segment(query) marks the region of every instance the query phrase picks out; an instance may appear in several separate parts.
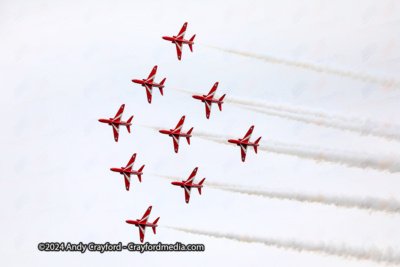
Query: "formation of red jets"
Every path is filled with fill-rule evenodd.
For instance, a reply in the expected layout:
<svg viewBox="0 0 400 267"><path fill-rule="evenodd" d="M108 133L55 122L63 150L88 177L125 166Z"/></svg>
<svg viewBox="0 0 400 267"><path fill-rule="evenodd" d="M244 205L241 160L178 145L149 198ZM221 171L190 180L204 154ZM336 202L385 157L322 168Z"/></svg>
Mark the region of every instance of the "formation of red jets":
<svg viewBox="0 0 400 267"><path fill-rule="evenodd" d="M153 87L157 87L163 96L163 90L166 77L159 83L154 82L158 66L154 66L147 79L132 79L132 82L142 85L146 89L147 101L151 104L153 92ZM112 168L109 170L119 173L124 176L125 188L129 192L131 180L131 175L136 175L140 183L145 165L137 170L133 170L133 166L136 158L136 153L134 153L125 167L117 168ZM185 138L190 146L190 139L193 127L185 133L182 129L185 119L183 115L174 129L166 130L159 130L160 133L169 135L172 139L175 153L178 153L180 136ZM115 142L118 142L119 136L119 130L120 126L126 126L129 133L133 115L126 122L122 121L122 117L125 106L123 103L114 118L106 119L99 119L100 122L105 123L112 126ZM212 103L217 103L221 112L225 94L218 99L214 98L219 83L216 82L210 91L207 95L192 95L193 98L201 101L205 104L206 114L208 120L210 117ZM193 47L195 35L189 40L184 40L187 24L185 22L177 36L169 37L164 36L163 39L175 43L176 47L178 60L181 60L183 44L187 44L193 53ZM126 223L134 225L139 228L140 241L144 242L145 231L146 227L151 227L155 235L159 217L152 223L147 223L152 207L151 205L140 220L126 220ZM197 188L200 195L205 177L197 184L193 183L198 170L197 166L186 181L178 182L172 182L172 185L179 186L184 189L185 197L185 202L189 204L191 188ZM248 146L253 146L256 153L259 145L260 137L254 142L249 142L255 126L251 126L243 139L229 139L228 142L238 145L241 149L241 158L244 163Z"/></svg>

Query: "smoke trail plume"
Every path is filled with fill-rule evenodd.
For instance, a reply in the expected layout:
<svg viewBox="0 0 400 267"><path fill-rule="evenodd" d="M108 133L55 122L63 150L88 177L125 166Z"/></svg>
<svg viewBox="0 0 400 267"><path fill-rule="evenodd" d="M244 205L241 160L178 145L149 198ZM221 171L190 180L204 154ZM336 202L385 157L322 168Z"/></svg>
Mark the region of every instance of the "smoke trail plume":
<svg viewBox="0 0 400 267"><path fill-rule="evenodd" d="M354 208L362 210L392 213L400 213L400 203L394 199L385 199L369 197L363 198L352 198L340 196L329 196L318 194L308 194L284 192L275 192L251 188L245 189L243 185L228 184L224 184L207 181L205 186L220 190L235 193L244 194L252 196L257 196L272 199L295 201L306 203L312 203L335 206L341 208ZM185 179L178 177L154 174L151 175L174 181L180 181Z"/></svg>
<svg viewBox="0 0 400 267"><path fill-rule="evenodd" d="M391 213L400 213L400 203L395 200L382 199L369 197L362 199L351 198L339 196L335 196L317 195L297 193L279 192L264 191L252 189L242 189L238 188L222 187L218 185L207 183L207 185L217 189L230 192L262 197L272 199L295 201L306 203L314 203L326 205L332 205L341 208L355 208L363 210L384 212Z"/></svg>
<svg viewBox="0 0 400 267"><path fill-rule="evenodd" d="M152 129L158 131L164 128L154 126L144 125L138 125L141 127Z"/></svg>
<svg viewBox="0 0 400 267"><path fill-rule="evenodd" d="M369 168L381 171L388 171L392 173L400 172L400 161L399 161L393 157L385 156L387 157L378 157L374 155L368 155L345 151L341 151L323 148L314 147L310 147L294 144L289 144L270 140L268 141L263 141L258 149L262 151L280 154L295 156L304 159L309 159L318 162L329 162L347 166L350 167L355 167L364 169ZM228 145L231 144L226 141L229 137L225 137L225 141L218 136L211 134L201 133L197 133L196 136L211 141L222 144Z"/></svg>
<svg viewBox="0 0 400 267"><path fill-rule="evenodd" d="M194 230L167 226L166 228L187 233L206 236L216 238L227 239L244 243L258 243L267 246L292 250L299 252L309 252L331 256L336 256L348 259L364 260L378 262L376 263L396 264L400 264L400 252L394 251L390 247L382 251L373 247L366 249L359 247L353 247L343 244L341 245L329 244L321 242L317 243L307 243L302 241L274 238L266 238L242 236L234 234L225 234L201 230Z"/></svg>
<svg viewBox="0 0 400 267"><path fill-rule="evenodd" d="M341 130L355 132L361 135L371 135L388 139L394 139L400 141L400 127L392 125L375 122L369 120L363 120L352 118L346 118L338 116L329 116L316 113L314 114L306 114L311 112L310 111L301 113L302 111L293 112L288 110L264 107L262 108L255 108L254 105L250 106L246 106L239 103L242 101L233 101L230 98L229 102L241 108L272 116L276 116L284 118L327 127L334 128Z"/></svg>
<svg viewBox="0 0 400 267"><path fill-rule="evenodd" d="M365 119L350 117L348 117L338 114L327 113L322 111L304 109L287 105L276 105L263 102L245 99L241 99L230 96L224 99L226 103L230 103L241 108L268 115L294 120L326 127L335 128L341 130L354 132L363 135L371 135L400 141L400 126L377 122L369 119ZM173 88L173 90L189 94L196 94L196 92Z"/></svg>
<svg viewBox="0 0 400 267"><path fill-rule="evenodd" d="M313 160L317 162L331 162L349 167L353 167L365 169L369 168L381 171L388 171L392 173L400 172L400 161L392 156L381 157L373 155L368 155L347 151L343 151L314 147L309 147L296 144L291 144L270 140L266 141L262 141L258 149L262 151L299 157L299 158ZM196 131L193 135L193 137L199 137L206 140L227 145L233 145L227 142L226 140L232 138L225 135ZM151 126L143 126L157 130L160 128Z"/></svg>
<svg viewBox="0 0 400 267"><path fill-rule="evenodd" d="M400 82L392 78L381 77L370 74L363 71L358 72L354 71L346 70L325 65L321 65L313 63L307 62L296 61L296 60L280 58L266 55L262 55L251 53L230 49L226 49L218 47L213 46L205 45L206 47L214 49L225 52L256 59L262 60L266 62L275 64L279 64L311 70L316 72L325 73L351 78L353 79L376 84L389 87L393 86L399 88L400 88Z"/></svg>

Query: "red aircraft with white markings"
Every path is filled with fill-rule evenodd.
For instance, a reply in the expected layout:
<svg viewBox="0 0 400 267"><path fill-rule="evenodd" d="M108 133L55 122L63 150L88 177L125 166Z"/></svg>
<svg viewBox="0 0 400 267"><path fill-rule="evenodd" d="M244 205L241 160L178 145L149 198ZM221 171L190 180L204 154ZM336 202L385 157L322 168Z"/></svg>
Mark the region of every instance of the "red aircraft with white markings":
<svg viewBox="0 0 400 267"><path fill-rule="evenodd" d="M153 87L158 87L160 91L161 95L163 95L164 81L165 83L166 78L163 79L160 83L160 84L153 82L155 78L157 70L157 66L154 66L148 78L146 79L139 80L137 79L133 79L132 82L140 84L144 87L146 88L147 97L148 103L151 103L153 90L152 92Z"/></svg>
<svg viewBox="0 0 400 267"><path fill-rule="evenodd" d="M162 37L164 40L171 41L171 42L176 44L176 48L177 52L178 60L181 60L183 44L188 44L191 51L192 53L193 51L192 45L195 43L193 41L196 35L192 35L194 36L189 40L185 40L184 37L188 23L186 21L183 26L177 36L170 37L166 36Z"/></svg>
<svg viewBox="0 0 400 267"><path fill-rule="evenodd" d="M200 100L205 103L206 113L206 118L209 119L211 110L211 107L212 103L217 103L220 110L221 112L222 110L222 108L223 100L226 94L224 94L221 98L217 99L215 99L213 98L218 86L218 82L216 82L208 94L209 95L201 95L203 96L195 95L191 96L196 99Z"/></svg>
<svg viewBox="0 0 400 267"><path fill-rule="evenodd" d="M173 141L174 149L175 153L178 153L179 145L179 138L182 137L186 137L188 143L190 146L190 137L192 137L191 133L193 129L193 126L187 133L183 133L181 130L185 119L185 116L183 116L178 123L175 129L165 130L160 130L159 132L163 134L167 134L172 137Z"/></svg>
<svg viewBox="0 0 400 267"><path fill-rule="evenodd" d="M106 119L99 119L99 121L103 123L107 123L113 127L114 138L116 142L118 142L119 132L119 125L126 126L129 133L130 133L130 126L132 125L131 123L133 116L131 116L127 122L121 121L125 105L124 103L120 108L115 117L114 118Z"/></svg>
<svg viewBox="0 0 400 267"><path fill-rule="evenodd" d="M257 147L260 145L258 144L261 138L260 136L254 143L249 141L251 137L254 127L252 125L246 134L243 139L237 139L239 140L233 139L229 139L228 142L236 144L241 147L241 153L242 161L244 162L246 157L247 151L247 147L249 146L253 146L256 154L257 152Z"/></svg>
<svg viewBox="0 0 400 267"><path fill-rule="evenodd" d="M125 185L127 191L129 191L130 185L130 181L131 175L137 175L140 183L141 181L141 175L143 175L143 169L145 166L144 164L138 171L134 170L132 170L135 160L136 156L136 152L131 158L126 167L116 168L110 168L111 171L118 172L122 175L124 175Z"/></svg>
<svg viewBox="0 0 400 267"><path fill-rule="evenodd" d="M147 221L149 217L152 207L151 205L146 211L142 218L143 219L131 220L126 220L126 223L130 224L134 224L135 226L139 228L140 240L143 244L145 233L146 227L152 227L154 234L156 234L156 227L158 226L157 223L160 218L159 216L153 223L148 223Z"/></svg>
<svg viewBox="0 0 400 267"><path fill-rule="evenodd" d="M178 182L172 182L172 184L184 188L185 192L185 199L186 203L189 203L190 196L191 190L192 187L197 188L198 188L199 193L201 196L201 188L204 186L202 185L205 179L204 177L202 180L198 183L200 184L194 184L193 182L195 178L198 168L197 166L193 171L189 177L186 181Z"/></svg>

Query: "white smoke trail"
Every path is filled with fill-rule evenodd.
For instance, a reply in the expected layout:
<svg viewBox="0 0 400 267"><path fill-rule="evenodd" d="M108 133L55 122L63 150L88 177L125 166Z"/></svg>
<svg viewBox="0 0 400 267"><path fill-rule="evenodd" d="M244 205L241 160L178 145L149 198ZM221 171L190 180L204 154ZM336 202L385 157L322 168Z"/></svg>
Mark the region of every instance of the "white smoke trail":
<svg viewBox="0 0 400 267"><path fill-rule="evenodd" d="M356 167L364 169L370 168L382 171L388 171L393 173L400 172L400 162L392 157L379 158L374 155L368 155L345 151L338 151L324 148L308 147L291 144L287 144L271 141L269 142L265 142L258 148L263 151L282 154L286 154L317 161L325 161L345 165L349 167Z"/></svg>
<svg viewBox="0 0 400 267"><path fill-rule="evenodd" d="M240 189L236 188L222 187L214 185L207 183L207 185L217 189L230 192L262 197L272 199L295 201L306 203L314 203L326 205L332 205L341 208L354 208L363 210L384 212L391 213L400 213L400 203L394 199L382 199L369 197L362 199L351 198L340 196L341 197L336 196L316 195L309 194L295 193L263 191L259 190L249 189Z"/></svg>
<svg viewBox="0 0 400 267"><path fill-rule="evenodd" d="M301 202L304 203L312 203L335 206L341 208L353 208L370 211L393 213L400 213L400 203L394 199L385 199L369 197L361 198L352 198L341 196L328 196L320 194L306 194L300 193L278 192L267 191L258 189L245 189L243 185L225 184L207 181L205 186L224 191L236 193L262 197L270 199L275 199ZM181 181L186 179L178 177L154 174L151 175L174 181Z"/></svg>
<svg viewBox="0 0 400 267"><path fill-rule="evenodd" d="M380 156L361 154L348 151L341 151L324 148L312 147L308 147L296 144L289 144L271 140L261 142L258 148L261 151L294 156L304 159L309 159L318 162L329 162L347 166L348 167L353 167L365 169L369 168L381 171L388 171L392 173L400 172L400 161L393 156L389 156L379 157ZM225 135L196 131L193 135L193 137L199 137L206 140L227 145L232 145L227 140L231 138ZM151 126L143 126L157 130L160 128Z"/></svg>
<svg viewBox="0 0 400 267"><path fill-rule="evenodd" d="M254 104L250 106L246 106L240 103L241 101L231 99L227 100L227 101L241 108L272 116L276 116L288 119L314 124L320 126L335 128L341 130L355 132L361 135L371 135L388 139L394 139L400 141L400 127L396 125L384 124L369 120L359 120L359 119L329 116L316 113L310 115L311 111L303 112L299 110L296 112L288 111L291 109L285 110L282 107L278 109L266 107L256 108Z"/></svg>
<svg viewBox="0 0 400 267"><path fill-rule="evenodd" d="M381 171L388 171L392 173L400 172L400 161L393 156L379 157L372 155L368 155L345 151L341 151L323 148L302 146L301 145L284 143L270 140L266 141L262 141L258 149L262 151L280 154L295 156L304 159L309 159L318 162L329 162L344 165L348 167L355 167L364 169L369 168ZM211 134L201 133L199 132L195 135L204 139L222 144L229 145L227 141L228 137L223 137L226 139L224 140L220 138L222 137Z"/></svg>
<svg viewBox="0 0 400 267"><path fill-rule="evenodd" d="M164 128L154 126L144 125L138 125L138 126L151 129L158 131L163 129Z"/></svg>
<svg viewBox="0 0 400 267"><path fill-rule="evenodd" d="M245 52L240 51L231 49L226 49L218 47L213 46L205 45L206 47L214 49L225 52L256 59L262 60L269 63L281 64L289 66L301 68L318 72L331 74L363 81L389 87L393 86L399 88L400 88L400 82L392 78L380 77L363 71L357 72L333 67L325 65L321 65L313 63L307 62L296 61L296 60L280 58L276 57Z"/></svg>
<svg viewBox="0 0 400 267"><path fill-rule="evenodd" d="M369 119L361 119L352 117L348 117L338 114L332 114L321 111L304 109L287 105L276 105L263 102L245 99L241 99L229 96L225 100L225 102L233 104L241 108L268 115L294 120L326 127L335 128L340 130L356 132L361 135L371 135L388 139L392 139L400 141L400 126L377 122ZM173 90L189 94L196 94L195 92L174 88Z"/></svg>
<svg viewBox="0 0 400 267"><path fill-rule="evenodd" d="M332 256L336 256L348 259L364 260L378 262L376 263L396 264L400 264L400 252L395 251L390 247L382 251L374 247L367 249L359 247L353 247L343 244L342 245L328 244L323 242L315 243L308 243L295 240L272 238L267 238L243 236L232 234L226 234L201 230L185 229L176 227L164 226L166 228L187 233L206 236L216 238L227 239L244 243L258 243L267 246L292 250L299 252L305 252L303 251Z"/></svg>

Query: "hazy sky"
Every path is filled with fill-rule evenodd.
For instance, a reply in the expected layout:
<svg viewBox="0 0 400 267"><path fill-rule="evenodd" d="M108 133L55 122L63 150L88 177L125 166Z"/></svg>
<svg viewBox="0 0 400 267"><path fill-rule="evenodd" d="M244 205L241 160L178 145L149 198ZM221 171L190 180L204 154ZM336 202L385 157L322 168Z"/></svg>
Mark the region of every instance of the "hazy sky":
<svg viewBox="0 0 400 267"><path fill-rule="evenodd" d="M172 1L0 1L0 77L2 122L0 195L1 199L1 262L10 265L70 265L76 263L98 265L201 265L208 264L272 266L380 266L375 262L241 242L174 231L163 226L168 226L242 236L250 242L253 238L324 245L329 248L353 247L355 251L373 249L400 258L400 213L389 213L246 195L218 190L206 184L218 183L237 185L241 188L294 195L318 196L321 203L333 197L339 200L352 199L359 203L369 197L383 199L377 206L399 202L400 173L384 171L400 161L400 141L340 130L328 123L306 123L304 118L320 118L318 114L325 114L329 119L364 129L363 123L381 132L391 129L398 134L400 94L400 17L399 2L393 1ZM153 206L150 221L160 218L156 236L147 229L145 240L151 243L204 243L206 252L186 253L51 253L38 252L38 242L139 242L138 229L124 220L140 218L149 205ZM305 154L318 150L321 156L305 158L288 153L255 152L249 147L246 163L241 162L239 148L199 138L196 133L218 134L231 138L242 138L251 125L255 125L252 141L262 135L262 146L281 143L292 149L301 149ZM206 94L217 80L219 84L217 95L227 94L222 113L213 105L210 121L206 119L204 104L175 89ZM182 115L187 115L183 131L194 128L190 147L183 138L178 154L173 153L172 139L146 126L173 129ZM187 179L194 167L199 167L195 183L206 177L201 197L194 189L189 204L184 203L184 191L158 175L174 176L178 180ZM132 176L130 192L125 191L123 177L108 168L126 165L133 153L137 153L135 168L145 165L142 183ZM98 122L99 118L113 118L121 104L125 104L124 121L133 115L131 134L121 127L119 142L114 142L111 127ZM158 65L156 83L167 77L163 97L155 88L151 106L147 103L145 89L130 80L147 78L154 65ZM175 46L160 37L177 35L184 22L188 22L186 39L196 34L193 54L185 45L181 62L177 60ZM281 106L278 117L244 109L229 103L229 97ZM321 67L324 72L237 55L210 48L209 45ZM362 157L378 162L377 169L350 167L346 164ZM381 80L393 80L392 85L354 79L350 73L358 73ZM345 74L333 74L325 70L334 68ZM290 115L302 117L298 120L284 118Z"/></svg>

